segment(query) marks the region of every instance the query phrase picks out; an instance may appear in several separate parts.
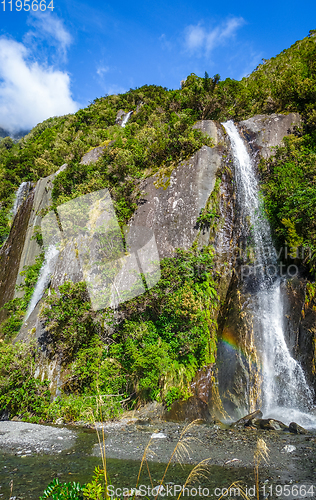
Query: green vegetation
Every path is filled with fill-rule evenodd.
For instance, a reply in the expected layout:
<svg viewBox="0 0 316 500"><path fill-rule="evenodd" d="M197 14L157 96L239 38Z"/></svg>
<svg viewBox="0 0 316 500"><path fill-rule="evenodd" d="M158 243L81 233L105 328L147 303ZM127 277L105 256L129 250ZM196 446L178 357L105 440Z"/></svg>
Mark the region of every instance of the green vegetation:
<svg viewBox="0 0 316 500"><path fill-rule="evenodd" d="M316 269L316 146L316 132L312 135L306 134L300 137L290 136L284 139L284 146L276 148L275 156L271 157L268 161L262 161L260 166L263 183L262 187L265 197L265 206L273 229L278 248L290 247L289 258L296 258L300 261L315 275Z"/></svg>
<svg viewBox="0 0 316 500"><path fill-rule="evenodd" d="M28 344L17 343L13 345L0 342L0 413L3 411L9 411L11 416L19 415L25 420L33 422L37 422L45 419L50 400L50 393L48 389L48 380L42 382L37 378L34 377L38 356L34 341Z"/></svg>
<svg viewBox="0 0 316 500"><path fill-rule="evenodd" d="M316 273L316 61L316 30L312 30L308 36L274 58L259 65L251 75L239 81L192 74L182 84L181 89L172 90L152 85L139 88L120 95L102 97L75 114L46 120L17 143L8 138L0 140L0 247L9 233L12 220L11 210L16 189L22 181L35 181L56 171L65 162L69 166L53 181L53 208L79 196L104 188L110 191L119 223L122 227L131 219L141 194L141 182L145 177L157 174L156 186L166 187L173 169L182 161L187 159L204 145L212 146L212 141L191 125L198 119L241 120L259 113L277 113L299 112L303 119L302 129L285 139L272 158L261 162L260 171L266 211L271 222L277 246L284 247L286 242L291 248L290 258L296 254L308 273ZM199 250L194 247L187 251L179 250L173 259L164 259L161 264L161 280L143 295L121 305L118 312L107 310L96 313L92 310L84 283L66 283L57 291L50 291L41 315L47 326L47 354L50 360L59 355L63 360L63 383L61 396L51 403L47 381L39 385L33 369L37 354L35 347L6 344L19 330L41 267L43 256L38 258L35 265L24 271L23 296L4 305L9 314L0 329L2 356L6 361L16 353L17 360L12 373L9 362L0 364L1 393L0 408L10 407L10 412L28 418L53 420L60 417L70 420L87 419L94 395L102 395L102 411L104 416L116 415L124 403L126 407L150 400L162 401L169 407L176 398L187 398L190 394L190 383L199 368L214 362L216 355L217 278L213 266L213 250L209 247ZM197 222L199 229L215 229L218 219L220 178ZM82 156L96 146L104 146L104 154L94 165L80 164ZM134 112L124 129L115 124L116 114L121 109ZM26 349L30 367L26 366L20 350ZM36 229L35 238L41 243L41 234Z"/></svg>
<svg viewBox="0 0 316 500"><path fill-rule="evenodd" d="M34 367L39 358L35 345L13 344L1 344L3 362L0 366L0 376L3 382L3 397L0 401L0 411L7 408L12 416L19 415L24 419L35 421L44 420L54 421L59 418L69 421L93 421L93 415L98 409L104 419L112 417L120 413L123 407L132 407L137 403L151 400L164 401L168 407L176 398L185 398L191 395L190 383L198 368L215 361L216 353L216 311L219 305L214 276L212 247L206 247L201 251L193 250L187 251L179 250L175 258L164 259L161 264L161 279L154 287L141 296L121 305L120 310L121 321L117 322L111 309L96 313L92 310L84 283L66 283L60 287L58 294L53 291L47 296L41 314L46 323L45 345L47 358L62 357L62 395L51 402L48 379L41 383L35 378ZM10 378L10 358L15 358L14 377ZM3 327L8 331L8 322ZM13 326L19 328L20 322ZM30 270L24 274L32 274Z"/></svg>
<svg viewBox="0 0 316 500"><path fill-rule="evenodd" d="M66 483L62 483L56 478L47 486L43 494L40 498L40 500L43 500L51 498L53 500L83 500L83 487L78 483L72 482Z"/></svg>
<svg viewBox="0 0 316 500"><path fill-rule="evenodd" d="M46 300L46 306L41 314L45 318L48 323L48 330L50 339L49 344L49 348L52 356L58 351L66 362L73 360L79 349L89 347L98 332L98 325L94 320L94 316L84 282L75 284L68 282L59 288L60 297L53 289L50 296Z"/></svg>
<svg viewBox="0 0 316 500"><path fill-rule="evenodd" d="M53 198L57 205L84 194L104 188L108 188L114 203L118 220L123 225L127 223L136 208L136 201L140 195L138 188L141 179L156 172L170 172L180 161L188 158L204 144L211 145L211 140L203 136L200 131L191 129L194 122L189 113L184 112L179 114L170 111L168 93L167 95L164 109L153 110L150 106L143 105L124 129L114 126L108 128L106 132L107 138L110 143L101 158L96 165L81 165L73 160L67 169L57 177L54 183ZM133 107L133 102L144 98L142 93L131 91L132 102L126 105Z"/></svg>
<svg viewBox="0 0 316 500"><path fill-rule="evenodd" d="M213 276L213 253L211 248L206 248L200 252L179 250L175 259L164 259L161 264L161 279L154 287L140 296L120 306L121 322L115 321L113 310L106 310L102 314L93 312L83 283L67 283L59 288L59 297L55 292L46 298L46 306L41 313L47 322L49 356L61 355L69 375L64 381L63 390L65 394L77 393L88 398L101 393L105 398L112 394L118 396L117 405L112 402L113 412L117 412L121 400L127 400L131 406L140 401L157 400L170 402L170 398L176 388L180 397L187 397L190 393L190 382L198 368L215 361L216 351L216 322L214 318L218 304L216 286Z"/></svg>
<svg viewBox="0 0 316 500"><path fill-rule="evenodd" d="M205 208L201 212L197 220L197 224L199 228L203 230L210 229L215 230L217 226L219 219L219 198L221 178L217 176L214 188L207 202Z"/></svg>
<svg viewBox="0 0 316 500"><path fill-rule="evenodd" d="M306 120L306 126L315 128L316 122L316 103L315 99L316 93L316 30L311 30L308 37L298 41L289 48L269 60L265 60L247 77L243 78L240 82L229 79L219 83L215 90L214 97L213 111L208 114L208 118L221 120L231 118L238 121L260 113L272 113L299 112Z"/></svg>
<svg viewBox="0 0 316 500"><path fill-rule="evenodd" d="M190 109L183 109L179 114L174 111L173 92L158 86L145 86L139 89L131 90L125 94L97 99L86 109L79 110L76 114L47 120L36 127L16 144L7 137L0 142L0 245L8 234L10 226L10 211L13 202L14 192L22 181L35 181L58 170L62 164L68 163L69 167L56 181L54 192L55 203L61 203L77 196L105 187L109 188L116 205L117 213L120 221L127 221L136 207L137 187L140 178L163 168L172 168L181 160L186 159L204 144L210 144L210 140L199 131L191 129L196 118ZM101 145L107 146L106 154L97 167L80 165L80 159L89 149ZM129 123L124 129L115 124L116 115L119 109L134 110Z"/></svg>
<svg viewBox="0 0 316 500"><path fill-rule="evenodd" d="M44 259L44 252L36 258L33 266L25 267L21 274L24 278L24 282L17 289L24 292L22 298L16 298L6 303L3 307L7 312L8 316L6 320L0 324L0 338L4 338L7 342L14 337L19 331L23 323L23 320L33 293Z"/></svg>
<svg viewBox="0 0 316 500"><path fill-rule="evenodd" d="M99 373L103 375L104 379L110 380L111 373L102 371L103 366L96 365L101 358L88 360L88 352L81 353L80 359L74 366L70 366L73 370L73 379L69 376L66 380L65 389L62 395L52 400L52 394L49 388L50 381L45 378L41 382L36 373L36 369L43 361L35 341L26 344L21 342L14 344L6 344L0 341L0 414L7 411L11 417L17 416L24 421L39 423L48 421L52 422L61 418L67 422L79 421L94 422L96 413L103 420L115 417L122 411L121 400L117 392L113 397L101 395L99 391L105 387L92 385L100 380ZM76 392L70 383L78 379L82 382L85 378L83 370L87 378L90 368L99 368L96 375L90 373L90 379L85 381L87 385ZM90 349L90 356L98 355L98 349ZM83 357L89 363L83 367ZM66 394L71 387L75 393ZM89 389L84 394L83 389Z"/></svg>
<svg viewBox="0 0 316 500"><path fill-rule="evenodd" d="M241 120L259 113L286 112L295 111L301 113L305 121L304 133L309 134L313 144L316 124L316 30L311 30L308 37L298 42L277 56L259 65L251 75L239 81L228 79L221 81L218 74L211 78L206 72L203 78L191 73L183 83L181 89L173 90L151 85L132 90L124 94L99 98L75 114L57 118L51 118L38 125L16 144L9 138L0 140L0 245L10 229L10 210L13 200L14 192L22 181L34 181L57 170L65 161L70 166L55 180L54 200L58 204L80 195L105 187L109 189L114 200L118 218L122 224L126 223L134 211L139 194L138 187L140 179L155 172L168 175L178 162L189 157L204 144L210 144L210 140L202 135L200 131L192 129L192 125L197 119ZM96 166L79 165L82 155L90 149L103 144L107 150ZM124 130L114 123L118 109L130 110L134 112Z"/></svg>

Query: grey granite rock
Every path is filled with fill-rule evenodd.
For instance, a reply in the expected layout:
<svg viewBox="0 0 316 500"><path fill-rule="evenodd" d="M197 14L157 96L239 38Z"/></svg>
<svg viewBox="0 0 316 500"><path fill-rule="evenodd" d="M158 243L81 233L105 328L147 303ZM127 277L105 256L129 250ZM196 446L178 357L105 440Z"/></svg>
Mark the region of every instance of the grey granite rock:
<svg viewBox="0 0 316 500"><path fill-rule="evenodd" d="M141 187L143 194L137 210L130 223L130 227L137 226L151 228L155 235L160 258L172 256L176 248L188 249L193 243L198 235L197 219L205 205L215 186L216 174L221 164L222 153L219 147L212 147L204 146L187 161L183 162L171 172L170 179L164 180L165 185L159 188L156 176L145 179ZM196 126L210 135L217 144L221 128L209 119L197 123Z"/></svg>
<svg viewBox="0 0 316 500"><path fill-rule="evenodd" d="M300 127L302 124L302 119L298 113L290 113L288 114L257 115L239 123L241 129L246 138L258 148L262 157L267 158L273 154L273 147L280 145L284 137L294 131L296 127Z"/></svg>
<svg viewBox="0 0 316 500"><path fill-rule="evenodd" d="M96 162L102 155L107 146L99 146L92 149L92 150L87 152L82 158L80 162L81 164L85 165L89 165Z"/></svg>

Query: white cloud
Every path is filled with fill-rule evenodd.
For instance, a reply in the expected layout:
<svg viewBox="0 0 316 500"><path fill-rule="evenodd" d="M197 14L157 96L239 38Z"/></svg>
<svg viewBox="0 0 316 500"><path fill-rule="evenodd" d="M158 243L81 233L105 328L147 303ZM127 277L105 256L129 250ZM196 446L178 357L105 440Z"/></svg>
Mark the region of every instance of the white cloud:
<svg viewBox="0 0 316 500"><path fill-rule="evenodd" d="M99 66L96 71L97 75L102 78L104 74L108 72L110 70L109 66Z"/></svg>
<svg viewBox="0 0 316 500"><path fill-rule="evenodd" d="M36 30L35 31L29 30L24 37L24 42L27 44L31 44L34 48L34 42L36 39L45 41L57 47L59 57L61 56L66 57L66 53L68 48L72 42L72 38L69 32L65 28L62 20L52 13L46 12L33 12L28 18L27 24Z"/></svg>
<svg viewBox="0 0 316 500"><path fill-rule="evenodd" d="M220 32L220 37L223 39L228 38L234 35L236 30L240 27L245 23L244 19L241 17L237 18L233 18L227 21L225 26L221 33Z"/></svg>
<svg viewBox="0 0 316 500"><path fill-rule="evenodd" d="M206 34L204 28L198 25L196 26L192 26L192 25L187 28L186 33L186 44L188 49L193 51L202 47L205 42Z"/></svg>
<svg viewBox="0 0 316 500"><path fill-rule="evenodd" d="M199 24L197 25L191 25L186 28L185 33L185 41L184 41L186 49L190 52L196 54L206 53L207 56L214 48L223 44L234 36L238 28L240 28L245 22L242 17L236 17L228 20L215 28L208 30Z"/></svg>
<svg viewBox="0 0 316 500"><path fill-rule="evenodd" d="M69 74L30 60L32 54L24 45L13 40L5 38L0 38L0 127L7 129L11 133L18 130L31 128L48 117L75 112L80 106L71 98ZM67 38L61 31L57 35L63 48L67 42Z"/></svg>

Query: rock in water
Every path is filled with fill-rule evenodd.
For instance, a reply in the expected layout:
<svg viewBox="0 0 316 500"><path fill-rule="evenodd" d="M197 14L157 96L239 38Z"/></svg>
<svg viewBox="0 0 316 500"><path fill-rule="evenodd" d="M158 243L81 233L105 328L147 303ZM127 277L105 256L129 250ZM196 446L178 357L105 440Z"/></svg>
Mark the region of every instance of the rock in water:
<svg viewBox="0 0 316 500"><path fill-rule="evenodd" d="M291 433L298 434L306 434L309 432L301 426L294 422L291 422L289 425L289 430Z"/></svg>

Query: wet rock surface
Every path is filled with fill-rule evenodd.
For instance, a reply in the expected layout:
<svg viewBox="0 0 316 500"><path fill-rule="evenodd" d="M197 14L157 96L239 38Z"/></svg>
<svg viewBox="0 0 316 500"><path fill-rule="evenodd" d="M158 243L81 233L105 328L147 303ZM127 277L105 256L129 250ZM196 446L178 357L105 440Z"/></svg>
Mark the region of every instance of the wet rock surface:
<svg viewBox="0 0 316 500"><path fill-rule="evenodd" d="M234 230L239 236L238 246L240 251L240 259L236 254L236 261L232 265L234 271L218 320L218 346L217 357L219 392L224 409L231 418L236 419L246 412L248 407L255 407L260 404L261 370L261 356L259 347L262 341L256 323L257 319L255 314L261 302L257 280L252 276L248 277L243 275L242 260L243 248L248 246L247 239L247 224L243 226L244 222L241 216L243 209L238 203L244 203L239 200L236 205L234 213L236 217L234 223ZM302 122L300 115L296 113L283 114L257 115L238 124L239 131L247 143L247 147L256 163L262 158L267 158L275 153L275 146L282 144L283 137L295 132ZM300 338L296 327L289 341L285 338L292 356L293 354L293 345ZM311 366L310 357L305 356L306 361L303 370L307 366ZM300 308L295 316L296 322L300 321ZM313 337L304 333L304 339ZM313 351L303 348L304 353ZM286 311L285 315L289 316L291 312Z"/></svg>
<svg viewBox="0 0 316 500"><path fill-rule="evenodd" d="M37 256L41 253L42 249L34 235L35 235L34 229L40 227L42 219L41 213L50 206L52 200L51 195L54 179L67 168L67 164L63 164L57 172L39 180L35 187L34 193L32 193L32 197L29 201L31 204L31 212L28 221L23 250L18 263L18 272L16 282L16 286L20 285L23 281L23 276L19 275L25 266L29 266L34 264ZM16 290L14 297L20 297L24 295L20 290Z"/></svg>
<svg viewBox="0 0 316 500"><path fill-rule="evenodd" d="M295 434L308 434L308 431L306 429L294 422L291 422L289 425L289 431Z"/></svg>
<svg viewBox="0 0 316 500"><path fill-rule="evenodd" d="M0 451L11 453L22 456L26 456L36 453L54 454L59 453L73 446L76 440L76 433L66 428L57 428L50 426L39 425L24 422L8 421L0 421Z"/></svg>
<svg viewBox="0 0 316 500"><path fill-rule="evenodd" d="M284 318L286 330L289 332L288 346L294 358L298 360L303 369L309 385L316 391L316 379L314 369L316 358L316 353L314 348L316 333L316 297L309 297L307 290L307 281L299 269L299 276L292 279L286 279L283 284L284 308ZM297 263L294 259L292 263Z"/></svg>
<svg viewBox="0 0 316 500"><path fill-rule="evenodd" d="M255 427L266 430L273 430L277 431L282 430L288 430L288 427L282 422L278 420L272 419L254 419L253 424Z"/></svg>
<svg viewBox="0 0 316 500"><path fill-rule="evenodd" d="M242 428L253 424L257 419L261 419L263 415L261 411L257 410L253 412L240 419L236 422L232 424L232 427L238 429L242 429Z"/></svg>

